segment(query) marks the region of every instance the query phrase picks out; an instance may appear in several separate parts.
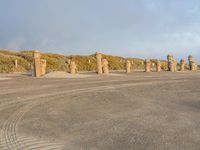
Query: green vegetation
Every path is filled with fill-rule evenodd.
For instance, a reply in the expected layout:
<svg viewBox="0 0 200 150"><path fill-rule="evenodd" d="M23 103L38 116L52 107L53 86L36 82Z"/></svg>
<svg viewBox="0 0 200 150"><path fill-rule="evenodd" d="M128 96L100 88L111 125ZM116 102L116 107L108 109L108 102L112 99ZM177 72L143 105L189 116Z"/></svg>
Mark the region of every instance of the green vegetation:
<svg viewBox="0 0 200 150"><path fill-rule="evenodd" d="M41 58L47 60L47 72L58 71L69 71L69 64L71 60L76 62L79 71L95 71L96 69L96 60L95 55L83 56L79 55L63 56L65 55L46 53L42 53ZM20 51L20 52L4 50L0 50L0 73L22 72L26 72L31 70L31 65L33 60L32 55L32 51ZM104 58L108 60L109 64L109 68L112 70L124 70L125 68L126 60L128 59L132 63L133 69L137 70L138 69L144 69L144 61L143 59L131 58L127 58L127 59L122 57L116 56L107 55L103 54L102 58ZM166 61L161 61L162 65L162 68L165 69L166 67ZM15 68L15 62L16 58L18 61L18 66L19 67ZM157 60L151 60L153 62Z"/></svg>

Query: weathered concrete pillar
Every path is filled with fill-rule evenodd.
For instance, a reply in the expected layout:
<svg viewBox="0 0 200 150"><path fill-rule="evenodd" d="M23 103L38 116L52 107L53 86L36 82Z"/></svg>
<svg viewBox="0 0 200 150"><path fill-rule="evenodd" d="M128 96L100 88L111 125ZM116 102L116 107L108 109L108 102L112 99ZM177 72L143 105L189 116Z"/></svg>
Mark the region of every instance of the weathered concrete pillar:
<svg viewBox="0 0 200 150"><path fill-rule="evenodd" d="M34 62L32 62L31 65L31 74L34 78L35 76L35 72L34 69L35 71L34 66Z"/></svg>
<svg viewBox="0 0 200 150"><path fill-rule="evenodd" d="M195 61L194 60L193 56L191 55L188 56L188 61L191 62Z"/></svg>
<svg viewBox="0 0 200 150"><path fill-rule="evenodd" d="M41 55L39 50L35 50L33 53L33 60L34 58L33 67L33 76L38 77L42 76L41 75L41 62L40 58L41 60Z"/></svg>
<svg viewBox="0 0 200 150"><path fill-rule="evenodd" d="M199 70L198 69L198 65L196 63L195 67L195 71Z"/></svg>
<svg viewBox="0 0 200 150"><path fill-rule="evenodd" d="M195 63L194 62L190 62L190 66L191 70L190 68L191 71L195 71Z"/></svg>
<svg viewBox="0 0 200 150"><path fill-rule="evenodd" d="M74 61L71 61L70 66L70 73L73 75L77 74L76 73L77 67Z"/></svg>
<svg viewBox="0 0 200 150"><path fill-rule="evenodd" d="M170 55L170 53L167 57L168 67L168 71L171 71L170 65L171 67L171 63L173 60L173 55Z"/></svg>
<svg viewBox="0 0 200 150"><path fill-rule="evenodd" d="M157 72L161 72L161 63L162 62L158 61L156 63L156 70Z"/></svg>
<svg viewBox="0 0 200 150"><path fill-rule="evenodd" d="M169 67L169 71L174 72L174 65L173 61L169 61L168 63Z"/></svg>
<svg viewBox="0 0 200 150"><path fill-rule="evenodd" d="M15 59L14 64L15 64L15 68L18 68L18 61L19 60Z"/></svg>
<svg viewBox="0 0 200 150"><path fill-rule="evenodd" d="M103 73L102 68L102 54L97 52L96 52L97 66L97 72L98 74L102 74Z"/></svg>
<svg viewBox="0 0 200 150"><path fill-rule="evenodd" d="M185 59L181 59L180 64L180 71L184 71L185 70L185 66L186 62Z"/></svg>
<svg viewBox="0 0 200 150"><path fill-rule="evenodd" d="M194 61L193 56L191 55L188 56L189 65L189 69L192 70L192 64Z"/></svg>
<svg viewBox="0 0 200 150"><path fill-rule="evenodd" d="M41 59L41 75L45 75L46 73L46 65L47 67L46 60L45 59Z"/></svg>
<svg viewBox="0 0 200 150"><path fill-rule="evenodd" d="M109 74L109 72L108 61L105 59L104 58L102 62L103 70L104 75L105 74Z"/></svg>
<svg viewBox="0 0 200 150"><path fill-rule="evenodd" d="M145 72L151 72L151 61L146 59L145 62Z"/></svg>
<svg viewBox="0 0 200 150"><path fill-rule="evenodd" d="M89 58L88 63L89 64L91 64L91 60Z"/></svg>
<svg viewBox="0 0 200 150"><path fill-rule="evenodd" d="M197 64L195 62L191 62L191 71L197 71Z"/></svg>
<svg viewBox="0 0 200 150"><path fill-rule="evenodd" d="M177 70L177 63L174 59L173 64L173 69L175 73Z"/></svg>
<svg viewBox="0 0 200 150"><path fill-rule="evenodd" d="M71 60L69 59L68 58L66 63L69 65L71 64Z"/></svg>
<svg viewBox="0 0 200 150"><path fill-rule="evenodd" d="M191 55L189 55L188 58L189 63L189 67L191 71L197 71L198 67L194 60L193 56Z"/></svg>
<svg viewBox="0 0 200 150"><path fill-rule="evenodd" d="M127 60L126 63L126 73L130 73L131 71L131 64L129 60Z"/></svg>

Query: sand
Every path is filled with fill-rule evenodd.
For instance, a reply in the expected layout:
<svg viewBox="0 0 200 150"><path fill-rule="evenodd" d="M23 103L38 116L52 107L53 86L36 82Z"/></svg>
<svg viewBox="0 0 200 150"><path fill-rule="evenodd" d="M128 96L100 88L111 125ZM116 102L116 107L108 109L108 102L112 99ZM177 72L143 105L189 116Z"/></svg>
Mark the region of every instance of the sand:
<svg viewBox="0 0 200 150"><path fill-rule="evenodd" d="M4 77L0 77L0 80L8 80L12 78Z"/></svg>
<svg viewBox="0 0 200 150"><path fill-rule="evenodd" d="M151 150L175 149L188 150L196 150L200 149L200 72L186 72L180 73L162 72L158 73L154 72L150 73L138 72L134 72L129 74L123 73L119 76L108 75L108 76L92 74L92 77L84 78L69 78L70 74L61 72L56 72L48 74L49 76L54 74L55 78L36 78L24 76L11 76L12 80L0 80L0 150L15 149L29 149L46 150L50 149L75 150L85 150L89 149L94 150L131 150L133 149L142 150L146 149ZM56 78L59 75L63 75L63 78Z"/></svg>
<svg viewBox="0 0 200 150"><path fill-rule="evenodd" d="M92 76L92 75L79 74L73 75L69 73L61 71L54 71L56 72L52 72L45 74L47 75L42 76L45 78L84 78Z"/></svg>

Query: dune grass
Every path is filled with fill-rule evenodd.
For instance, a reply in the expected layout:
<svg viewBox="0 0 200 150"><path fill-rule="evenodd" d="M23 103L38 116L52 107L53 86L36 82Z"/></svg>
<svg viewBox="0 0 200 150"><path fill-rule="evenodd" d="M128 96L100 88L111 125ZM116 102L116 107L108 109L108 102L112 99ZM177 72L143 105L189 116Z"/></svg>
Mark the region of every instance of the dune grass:
<svg viewBox="0 0 200 150"><path fill-rule="evenodd" d="M71 60L76 62L79 71L96 71L96 59L94 54L88 56L76 55L64 56L66 55L47 53L42 53L41 56L42 59L46 59L47 61L47 72L58 71L65 71L69 72L69 65ZM0 50L0 73L24 72L30 71L31 69L31 65L33 60L32 53L34 51L25 51L27 50L20 51ZM109 69L112 70L125 70L126 59L130 60L133 69L137 70L138 69L144 69L145 64L144 63L144 59L132 58L124 58L119 56L115 56L107 55L103 54L102 57L103 58L107 59L109 63ZM166 67L166 61L161 61L162 67L164 70ZM14 63L17 58L18 62L18 67L16 68ZM150 61L154 62L157 60L152 60Z"/></svg>

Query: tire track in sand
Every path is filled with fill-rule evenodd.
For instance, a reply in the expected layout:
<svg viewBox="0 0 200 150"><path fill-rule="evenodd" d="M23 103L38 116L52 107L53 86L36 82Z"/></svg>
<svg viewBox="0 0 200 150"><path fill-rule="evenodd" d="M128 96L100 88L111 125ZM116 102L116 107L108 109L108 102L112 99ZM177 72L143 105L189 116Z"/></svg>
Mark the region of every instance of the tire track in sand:
<svg viewBox="0 0 200 150"><path fill-rule="evenodd" d="M24 137L18 136L17 129L18 124L20 121L25 115L27 113L33 108L42 103L49 101L49 99L40 101L35 99L41 98L45 98L54 96L58 96L62 94L62 96L66 94L78 94L87 92L98 91L103 91L111 89L115 89L119 88L135 86L144 85L149 85L154 84L155 82L148 82L142 83L144 82L141 83L130 83L115 85L111 85L95 87L90 88L76 89L67 91L63 91L44 95L37 96L29 99L29 103L21 103L25 106L21 106L12 116L8 118L8 120L4 122L3 126L0 133L0 148L4 150L10 150L8 149L15 150L32 150L36 149L38 150L43 149L47 150L49 149L53 150L62 149L62 145L60 144L53 143L44 141L40 141L39 139L28 137L30 136ZM168 81L162 82L164 81L160 82L156 82L156 83L157 84L163 83L163 84L175 82L182 82L180 81Z"/></svg>

